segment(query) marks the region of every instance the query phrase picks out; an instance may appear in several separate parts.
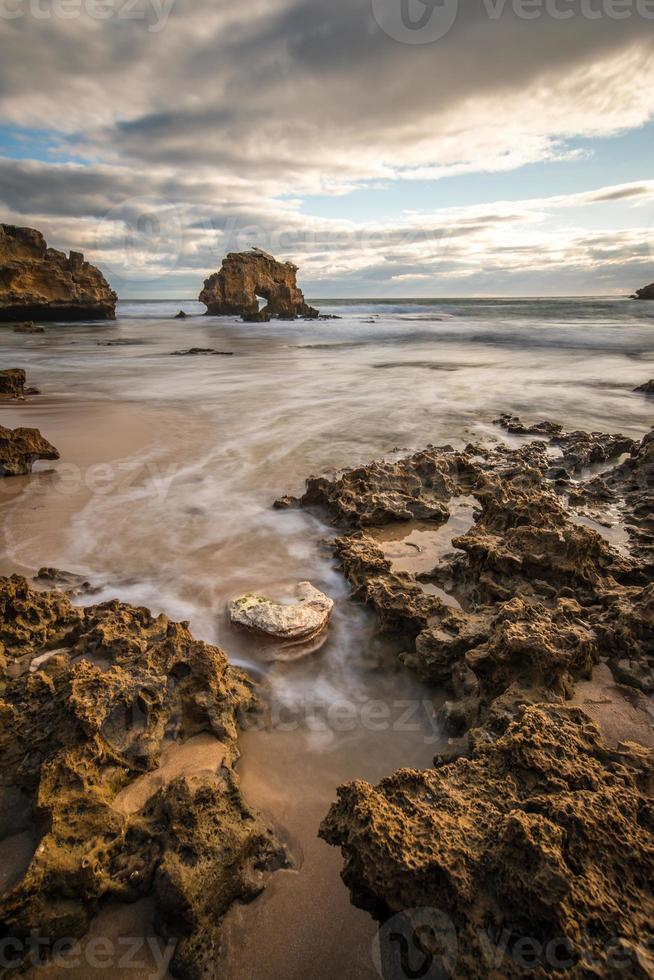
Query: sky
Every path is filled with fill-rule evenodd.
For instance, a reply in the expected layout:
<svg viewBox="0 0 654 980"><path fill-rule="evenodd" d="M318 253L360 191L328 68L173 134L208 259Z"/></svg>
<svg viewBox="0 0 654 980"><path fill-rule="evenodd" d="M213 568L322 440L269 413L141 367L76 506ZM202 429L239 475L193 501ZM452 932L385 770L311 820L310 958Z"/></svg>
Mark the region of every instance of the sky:
<svg viewBox="0 0 654 980"><path fill-rule="evenodd" d="M625 295L654 280L654 0L238 0L0 0L0 221L39 228L54 248L79 250L101 268L121 298L194 298L227 252L256 246L299 265L299 283L309 297L432 297L546 295Z"/></svg>

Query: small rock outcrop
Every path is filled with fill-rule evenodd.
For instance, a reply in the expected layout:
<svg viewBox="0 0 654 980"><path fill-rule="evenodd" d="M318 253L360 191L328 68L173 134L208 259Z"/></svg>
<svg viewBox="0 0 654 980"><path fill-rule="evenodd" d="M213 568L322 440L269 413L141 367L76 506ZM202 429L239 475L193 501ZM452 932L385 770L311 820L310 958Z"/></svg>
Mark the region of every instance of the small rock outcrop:
<svg viewBox="0 0 654 980"><path fill-rule="evenodd" d="M12 430L0 425L0 477L28 475L32 470L33 463L39 459L56 461L60 458L59 452L41 434L39 430L31 428L19 428Z"/></svg>
<svg viewBox="0 0 654 980"><path fill-rule="evenodd" d="M171 352L171 356L233 356L233 352L220 351L212 348L199 348L195 347L193 348Z"/></svg>
<svg viewBox="0 0 654 980"><path fill-rule="evenodd" d="M99 270L84 260L82 253L71 251L69 255L48 247L41 233L33 229L0 224L0 320L6 321L32 319L43 320L59 320L114 319L117 297Z"/></svg>
<svg viewBox="0 0 654 980"><path fill-rule="evenodd" d="M36 324L32 321L25 322L22 322L14 325L13 332L19 334L41 334L45 333L45 328Z"/></svg>
<svg viewBox="0 0 654 980"><path fill-rule="evenodd" d="M164 940L177 940L170 973L183 980L217 975L220 920L234 900L250 901L263 890L267 872L288 864L285 851L264 819L245 804L235 771L238 725L256 706L256 697L245 674L230 666L222 650L194 639L186 625L116 601L80 609L60 592L35 592L19 575L0 580L0 839L36 826L35 850L26 870L0 897L0 937L25 937L35 933L48 938L50 952L57 939L82 937L103 901L131 903L150 895L155 905L155 927ZM181 751L192 738L201 738L212 747L212 766L201 760L164 776L161 765L162 752Z"/></svg>
<svg viewBox="0 0 654 980"><path fill-rule="evenodd" d="M22 398L24 394L26 381L26 372L22 369L14 368L0 371L0 395L9 396L13 398Z"/></svg>
<svg viewBox="0 0 654 980"><path fill-rule="evenodd" d="M642 393L650 395L654 395L654 379L653 379L635 388L634 391L638 393Z"/></svg>
<svg viewBox="0 0 654 980"><path fill-rule="evenodd" d="M307 582L300 582L294 591L298 601L292 604L284 604L257 594L251 593L232 601L229 605L229 614L232 622L283 642L293 644L311 640L323 632L328 625L334 604L332 600Z"/></svg>
<svg viewBox="0 0 654 980"><path fill-rule="evenodd" d="M297 267L289 262L282 263L261 249L253 249L249 252L229 253L223 261L221 269L206 280L198 301L206 304L208 315L223 315L240 316L250 322L265 322L271 317L290 319L298 317L315 318L319 316L319 311L306 304L303 294L296 282ZM264 310L259 311L258 296L268 301Z"/></svg>
<svg viewBox="0 0 654 980"><path fill-rule="evenodd" d="M654 776L654 753L631 742L611 750L590 718L581 709L541 705L525 709L497 741L479 738L468 757L427 771L400 770L374 787L361 780L342 787L319 832L327 842L342 849L345 865L342 875L355 903L386 923L414 954L414 965L420 967L419 927L426 937L438 931L443 941L430 950L449 968L440 970L435 960L427 975L481 980L559 975L581 980L585 977L651 977L654 900L651 885L654 854L651 789ZM425 976L425 972L406 972L399 967L401 949L387 950L398 965L384 976ZM431 921L413 922L407 909L432 914Z"/></svg>
<svg viewBox="0 0 654 980"><path fill-rule="evenodd" d="M654 300L654 283L651 284L636 291L636 292L632 298L642 300Z"/></svg>

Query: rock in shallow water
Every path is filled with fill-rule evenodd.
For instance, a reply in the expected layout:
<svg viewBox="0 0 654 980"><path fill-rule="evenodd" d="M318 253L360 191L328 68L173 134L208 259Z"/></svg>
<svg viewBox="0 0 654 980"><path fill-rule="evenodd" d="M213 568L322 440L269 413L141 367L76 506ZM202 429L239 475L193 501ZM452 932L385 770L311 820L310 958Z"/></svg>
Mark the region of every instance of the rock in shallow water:
<svg viewBox="0 0 654 980"><path fill-rule="evenodd" d="M37 325L31 321L19 323L14 325L13 332L19 334L41 334L45 333L45 328Z"/></svg>
<svg viewBox="0 0 654 980"><path fill-rule="evenodd" d="M328 624L334 604L332 600L307 582L302 582L295 587L295 597L299 600L291 605L279 602L254 593L250 593L229 603L229 614L232 622L286 643L304 642L312 639L324 631Z"/></svg>
<svg viewBox="0 0 654 980"><path fill-rule="evenodd" d="M14 398L23 396L26 382L26 374L24 370L18 368L14 368L0 371L0 395L7 395Z"/></svg>
<svg viewBox="0 0 654 980"><path fill-rule="evenodd" d="M211 315L235 315L250 319L254 322L267 322L272 316L290 320L299 317L317 318L319 311L307 305L296 280L297 267L289 262L280 262L263 250L255 248L248 252L229 253L223 261L221 269L205 281L199 300L207 306L207 313ZM266 298L267 304L264 311L259 311L258 297Z"/></svg>
<svg viewBox="0 0 654 980"><path fill-rule="evenodd" d="M0 320L15 320L21 317L53 320L114 319L117 297L99 270L85 261L82 253L71 251L69 255L48 247L41 233L33 229L0 224Z"/></svg>
<svg viewBox="0 0 654 980"><path fill-rule="evenodd" d="M36 428L19 428L12 430L0 425L0 477L27 475L31 473L33 464L36 460L58 460L60 456L58 450L47 441Z"/></svg>

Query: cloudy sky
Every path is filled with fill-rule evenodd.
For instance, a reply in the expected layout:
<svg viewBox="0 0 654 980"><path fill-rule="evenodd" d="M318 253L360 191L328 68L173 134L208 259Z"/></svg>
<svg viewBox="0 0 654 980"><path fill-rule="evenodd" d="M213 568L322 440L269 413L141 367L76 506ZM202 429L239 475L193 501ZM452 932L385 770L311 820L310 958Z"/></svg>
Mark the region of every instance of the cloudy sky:
<svg viewBox="0 0 654 980"><path fill-rule="evenodd" d="M193 297L227 251L257 245L301 265L300 281L311 297L623 294L654 279L654 0L455 0L131 0L0 0L0 220L40 228L54 247L80 249L103 269L122 297Z"/></svg>

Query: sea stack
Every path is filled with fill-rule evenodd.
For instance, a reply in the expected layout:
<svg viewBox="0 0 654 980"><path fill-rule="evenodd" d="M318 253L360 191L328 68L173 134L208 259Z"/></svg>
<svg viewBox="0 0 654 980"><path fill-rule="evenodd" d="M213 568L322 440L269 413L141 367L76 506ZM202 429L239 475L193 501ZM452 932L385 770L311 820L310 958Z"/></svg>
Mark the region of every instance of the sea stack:
<svg viewBox="0 0 654 980"><path fill-rule="evenodd" d="M247 252L229 253L223 261L221 269L205 281L199 300L207 306L207 314L240 316L251 322L260 319L265 322L268 318L294 319L298 317L315 318L319 316L319 311L306 304L302 291L298 288L296 278L298 267L289 262L282 262L260 249L254 248ZM268 301L259 319L259 308L258 297Z"/></svg>
<svg viewBox="0 0 654 980"><path fill-rule="evenodd" d="M632 298L642 300L654 300L654 283L653 283L637 291Z"/></svg>
<svg viewBox="0 0 654 980"><path fill-rule="evenodd" d="M43 235L35 229L0 224L0 321L30 320L114 320L117 297L99 270L84 260L82 253L71 251L69 255L48 247Z"/></svg>

